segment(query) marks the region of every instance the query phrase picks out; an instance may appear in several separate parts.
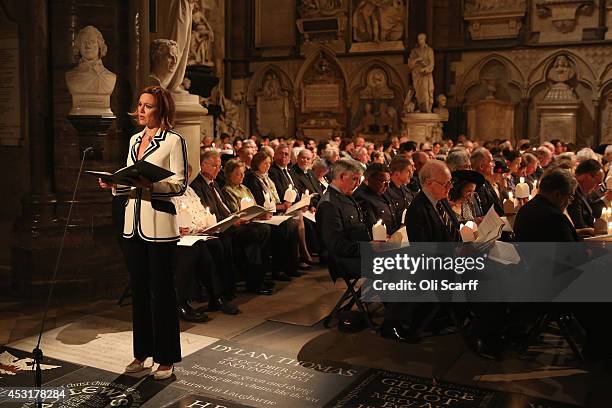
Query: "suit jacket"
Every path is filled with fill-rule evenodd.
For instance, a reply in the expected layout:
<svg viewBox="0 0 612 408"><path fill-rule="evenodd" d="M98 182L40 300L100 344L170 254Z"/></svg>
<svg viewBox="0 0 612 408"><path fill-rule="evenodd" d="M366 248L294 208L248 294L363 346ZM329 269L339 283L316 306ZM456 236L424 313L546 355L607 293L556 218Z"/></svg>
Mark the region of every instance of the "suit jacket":
<svg viewBox="0 0 612 408"><path fill-rule="evenodd" d="M580 187L577 187L574 199L567 208L567 211L576 229L589 228L594 228L594 217L593 209L588 199L582 191Z"/></svg>
<svg viewBox="0 0 612 408"><path fill-rule="evenodd" d="M316 178L311 169L305 172L296 164L290 170L291 175L296 184L295 188L296 187L300 195L304 194L307 189L311 194L318 194L311 199L311 206L316 207L323 193L322 186Z"/></svg>
<svg viewBox="0 0 612 408"><path fill-rule="evenodd" d="M459 231L459 223L447 200L442 201L444 208L452 223L452 231L448 230L432 204L422 190L416 197L408 209L406 216L406 225L409 241L414 242L461 242Z"/></svg>
<svg viewBox="0 0 612 408"><path fill-rule="evenodd" d="M290 184L296 187L296 182L293 177L288 166L287 170L291 179L291 182L286 178L281 169L276 163L272 163L272 164L268 172L269 177L274 183L281 202L285 201L283 198L286 191ZM299 195L295 200L299 200L300 193Z"/></svg>
<svg viewBox="0 0 612 408"><path fill-rule="evenodd" d="M218 221L222 220L230 216L231 214L228 207L222 202L222 191L214 180L212 183L212 187L207 183L202 174L198 174L198 176L194 179L190 185L195 192L199 196L204 207L208 207L211 213L212 214L216 215Z"/></svg>
<svg viewBox="0 0 612 408"><path fill-rule="evenodd" d="M382 220L387 229L387 234L391 235L399 229L400 225L396 220L396 215L390 203L385 196L381 196L372 191L369 186L364 183L362 183L353 194L353 196L363 210L366 224L371 231L372 226L378 222L378 220Z"/></svg>
<svg viewBox="0 0 612 408"><path fill-rule="evenodd" d="M405 221L402 217L414 199L416 195L407 185L402 185L398 188L392 181L384 195L391 206L394 214L396 225L403 225Z"/></svg>
<svg viewBox="0 0 612 408"><path fill-rule="evenodd" d="M538 194L538 195L522 207L517 214L514 225L514 231L517 242L576 242L581 241L576 232L576 230L565 214L544 197Z"/></svg>
<svg viewBox="0 0 612 408"><path fill-rule="evenodd" d="M342 193L331 185L324 194L320 201L315 215L317 228L320 236L322 245L329 251L330 256L343 257L351 258L360 256L359 242L367 242L371 241L371 234L364 221L362 210L354 199Z"/></svg>
<svg viewBox="0 0 612 408"><path fill-rule="evenodd" d="M170 198L182 195L187 187L187 154L186 143L182 136L171 130L161 131L154 137L140 160L146 161L171 171L175 174L161 182L153 183L149 189L124 186L118 186L112 193L116 195L124 195L128 197L125 208L123 235L126 238L138 237L149 242L174 242L180 239L179 230L176 217L177 211ZM131 137L127 161L128 166L135 164L138 160L137 156L144 134L144 130Z"/></svg>
<svg viewBox="0 0 612 408"><path fill-rule="evenodd" d="M487 213L492 205L499 216L505 216L503 203L488 180L485 180L485 183L476 190L477 200L477 204L479 205L483 215Z"/></svg>
<svg viewBox="0 0 612 408"><path fill-rule="evenodd" d="M257 177L253 171L248 171L245 175L243 183L251 192L257 205L263 206L265 202L264 190L265 191L262 181Z"/></svg>

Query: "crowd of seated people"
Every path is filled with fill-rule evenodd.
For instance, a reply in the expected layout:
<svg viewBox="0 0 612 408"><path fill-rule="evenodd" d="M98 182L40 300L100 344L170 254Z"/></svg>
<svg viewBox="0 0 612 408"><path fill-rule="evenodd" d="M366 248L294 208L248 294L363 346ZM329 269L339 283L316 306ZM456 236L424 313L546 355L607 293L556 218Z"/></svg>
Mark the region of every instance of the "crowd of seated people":
<svg viewBox="0 0 612 408"><path fill-rule="evenodd" d="M317 142L307 138L253 138L232 141L225 137L217 148L213 141L202 149L200 171L184 196L177 199L177 206L187 207L191 215L191 226L181 230L181 234L192 234L203 230L213 214L218 221L241 211L244 202L251 202L280 215L305 194L313 194L309 205L279 225L241 221L215 238L182 249L178 266L180 315L186 320L206 321L204 310L191 309L189 300L200 293L199 286L204 287L209 299L209 309L235 315L240 310L231 303L236 294L236 281L246 281L246 290L257 295L274 295L275 281L288 281L301 277L318 258L339 276L359 276L359 242L372 240L372 227L379 219L385 223L389 236L404 226L410 242L461 242L459 226L469 221L479 224L491 207L501 216L505 215L504 201L516 196L517 186L526 182L532 195L518 199L514 240L520 241L572 241L595 235L594 222L612 202L612 145L579 149L555 139L535 146L526 141L493 140L482 143L460 136L456 142L449 140L418 144L405 137L393 136L383 143L371 143L360 135L354 138L335 138ZM398 341L418 341L419 335L415 328L422 313L422 304L413 306L386 304L381 336ZM504 335L484 330L476 334L478 347L482 354L495 355ZM558 235L542 236L545 220L558 223ZM488 320L490 311L482 311L483 321ZM317 220L304 216L304 211L310 211Z"/></svg>

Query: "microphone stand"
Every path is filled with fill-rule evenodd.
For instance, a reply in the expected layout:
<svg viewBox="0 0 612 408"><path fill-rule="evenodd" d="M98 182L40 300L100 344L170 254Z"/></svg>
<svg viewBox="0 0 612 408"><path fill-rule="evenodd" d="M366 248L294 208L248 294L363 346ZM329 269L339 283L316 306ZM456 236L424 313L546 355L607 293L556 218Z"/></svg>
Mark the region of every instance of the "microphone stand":
<svg viewBox="0 0 612 408"><path fill-rule="evenodd" d="M41 364L44 356L40 345L45 323L50 305L50 303L56 282L56 279L60 263L68 227L70 221L78 187L84 164L86 157L95 149L92 147L87 147L84 151L76 181L64 229L57 256L52 279L47 298L43 316L41 322L37 344L32 353L34 362L35 380L35 386L40 392L42 385L42 375ZM39 392L37 397L36 404L37 408L42 408L42 404L41 393Z"/></svg>

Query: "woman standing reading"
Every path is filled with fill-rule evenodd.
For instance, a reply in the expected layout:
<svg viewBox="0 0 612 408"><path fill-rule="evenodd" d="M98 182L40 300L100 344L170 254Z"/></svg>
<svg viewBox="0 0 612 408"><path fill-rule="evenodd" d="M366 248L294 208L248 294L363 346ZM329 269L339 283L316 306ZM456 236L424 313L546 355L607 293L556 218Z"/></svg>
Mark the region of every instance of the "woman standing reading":
<svg viewBox="0 0 612 408"><path fill-rule="evenodd" d="M133 340L134 360L124 369L128 374L145 370L144 361L150 356L159 366L153 374L156 381L172 377L174 363L181 361L179 317L173 275L174 256L176 244L180 237L175 208L170 198L184 194L187 186L187 154L185 142L181 135L172 131L175 109L173 98L167 90L158 86L144 88L140 94L137 110L131 113L145 129L131 137L127 162L128 166L144 160L173 172L173 176L156 183L141 178L134 187L107 184L99 180L101 188L112 188L114 195L125 195L129 196L125 210L125 220L123 232L127 268L130 274L133 302Z"/></svg>

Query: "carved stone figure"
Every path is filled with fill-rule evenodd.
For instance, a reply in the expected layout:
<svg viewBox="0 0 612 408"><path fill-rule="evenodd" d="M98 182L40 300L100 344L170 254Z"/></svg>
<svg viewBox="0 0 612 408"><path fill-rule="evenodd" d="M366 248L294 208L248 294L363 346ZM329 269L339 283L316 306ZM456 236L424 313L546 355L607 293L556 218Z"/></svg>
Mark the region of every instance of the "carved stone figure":
<svg viewBox="0 0 612 408"><path fill-rule="evenodd" d="M365 103L364 108L364 112L361 120L359 126L355 129L355 133L361 133L370 134L370 126L377 125L377 119L373 111L373 107L371 103Z"/></svg>
<svg viewBox="0 0 612 408"><path fill-rule="evenodd" d="M110 98L116 83L116 75L104 67L101 58L107 54L107 47L100 31L92 26L86 26L78 32L75 42L75 51L79 58L79 64L73 69L65 73L65 77L68 89L72 96L72 106L71 115L112 115L110 108Z"/></svg>
<svg viewBox="0 0 612 408"><path fill-rule="evenodd" d="M595 0L536 0L535 3L537 14L541 19L551 18L554 27L561 33L568 33L573 31L577 24L579 15L591 15L597 6Z"/></svg>
<svg viewBox="0 0 612 408"><path fill-rule="evenodd" d="M383 41L398 41L403 38L406 18L406 7L404 4L404 0L391 0L389 3L385 4L380 8L381 34Z"/></svg>
<svg viewBox="0 0 612 408"><path fill-rule="evenodd" d="M381 68L374 68L368 72L366 82L366 88L360 92L360 99L394 99L394 92L388 86L386 73Z"/></svg>
<svg viewBox="0 0 612 408"><path fill-rule="evenodd" d="M445 94L440 94L437 98L437 106L434 110L434 113L440 114L441 115L447 119L449 118L449 111L447 107L446 106L447 102L447 98Z"/></svg>
<svg viewBox="0 0 612 408"><path fill-rule="evenodd" d="M167 88L173 92L177 92L186 93L182 86L188 59L191 42L192 24L192 18L195 0L171 0L170 5L170 9L167 21L173 22L173 24L168 38L175 41L177 46L177 66L175 71L168 84Z"/></svg>
<svg viewBox="0 0 612 408"><path fill-rule="evenodd" d="M335 15L344 12L345 7L342 0L302 0L300 8L300 17L326 17Z"/></svg>
<svg viewBox="0 0 612 408"><path fill-rule="evenodd" d="M190 49L189 54L188 65L198 65L213 66L213 52L214 32L205 15L202 5L199 2L195 4L192 17L192 29Z"/></svg>
<svg viewBox="0 0 612 408"><path fill-rule="evenodd" d="M165 39L156 39L151 43L150 50L150 68L151 72L149 77L151 85L158 85L164 88L168 89L170 82L175 75L178 64L178 49L176 41Z"/></svg>
<svg viewBox="0 0 612 408"><path fill-rule="evenodd" d="M386 132L394 134L397 133L399 124L398 119L397 111L391 106L389 106L385 103L381 103L379 108L379 112L376 124L379 125L381 132Z"/></svg>
<svg viewBox="0 0 612 408"><path fill-rule="evenodd" d="M466 12L473 13L483 12L502 11L521 9L524 8L526 1L524 0L467 0L465 6Z"/></svg>
<svg viewBox="0 0 612 408"><path fill-rule="evenodd" d="M431 113L434 99L434 89L433 72L435 64L434 53L432 49L426 43L427 36L422 33L418 35L418 45L411 51L408 62L408 66L412 71L413 86L416 91L416 96L420 112L425 113Z"/></svg>
<svg viewBox="0 0 612 408"><path fill-rule="evenodd" d="M492 100L496 98L497 86L498 80L494 77L489 75L482 78L482 82L485 86L488 94L485 99L487 99Z"/></svg>
<svg viewBox="0 0 612 408"><path fill-rule="evenodd" d="M217 129L220 134L226 133L232 138L237 137L241 138L245 137L244 124L242 121L241 108L240 106L242 102L243 95L236 95L237 100L232 100L221 95L220 100L220 104L222 108L222 114L219 118L217 126Z"/></svg>
<svg viewBox="0 0 612 408"><path fill-rule="evenodd" d="M570 86L567 82L573 79L576 75L575 69L571 66L570 62L566 56L560 54L556 59L548 74L547 78L553 83L545 97L545 100L573 100L577 98Z"/></svg>
<svg viewBox="0 0 612 408"><path fill-rule="evenodd" d="M384 0L361 0L355 9L352 17L353 25L353 39L357 42L364 42L368 41L377 42L381 41L381 24L380 7Z"/></svg>

